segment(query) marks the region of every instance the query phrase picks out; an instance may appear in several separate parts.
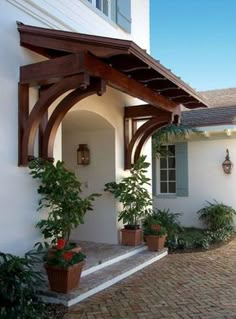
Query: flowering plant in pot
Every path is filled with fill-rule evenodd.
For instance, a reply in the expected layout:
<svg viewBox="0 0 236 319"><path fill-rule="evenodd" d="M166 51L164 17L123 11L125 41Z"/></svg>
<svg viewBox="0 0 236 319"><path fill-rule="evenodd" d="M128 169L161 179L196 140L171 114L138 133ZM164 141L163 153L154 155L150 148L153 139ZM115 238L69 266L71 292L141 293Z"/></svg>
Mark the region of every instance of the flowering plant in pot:
<svg viewBox="0 0 236 319"><path fill-rule="evenodd" d="M143 217L150 213L152 205L152 199L150 194L147 189L147 186L150 185L150 178L146 177L147 169L150 165L149 163L145 162L147 156L141 156L135 163L133 167L130 171L130 176L124 178L118 183L114 182L110 182L105 184L105 191L110 191L119 202L123 204L123 209L119 213L118 221L122 220L125 225L121 232L122 232L122 244L127 245L133 245L135 246L141 244L142 240L142 231L140 228L140 223Z"/></svg>
<svg viewBox="0 0 236 319"><path fill-rule="evenodd" d="M39 180L38 194L42 195L39 201L38 210L46 209L48 213L46 217L40 220L36 225L41 231L46 241L53 245L46 255L45 260L47 273L50 267L50 273L54 271L58 278L54 281L59 281L62 277L59 269L63 270L63 273L69 275L70 268L75 269L77 264L85 258L83 254L77 251L72 251L73 245L70 241L71 231L84 222L84 217L87 211L93 209L92 203L100 194L95 193L83 198L80 196L81 190L81 184L75 174L66 169L63 162L59 161L54 165L53 163L39 159L35 159L29 163L30 173L34 179ZM42 243L38 243L38 250L43 248ZM78 278L78 274L74 277ZM49 246L46 243L46 248ZM70 255L73 258L69 259Z"/></svg>
<svg viewBox="0 0 236 319"><path fill-rule="evenodd" d="M67 293L73 289L78 287L82 270L84 264L84 260L86 256L81 252L76 252L71 250L71 245L67 243L64 239L58 239L55 249L54 254L46 254L44 258L45 266L47 272L49 283L51 290L61 293Z"/></svg>

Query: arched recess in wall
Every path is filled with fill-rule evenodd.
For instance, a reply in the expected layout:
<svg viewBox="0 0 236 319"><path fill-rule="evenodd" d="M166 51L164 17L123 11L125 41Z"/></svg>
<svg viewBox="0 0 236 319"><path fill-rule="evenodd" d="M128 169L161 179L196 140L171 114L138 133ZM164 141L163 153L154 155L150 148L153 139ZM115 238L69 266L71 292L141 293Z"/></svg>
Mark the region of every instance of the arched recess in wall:
<svg viewBox="0 0 236 319"><path fill-rule="evenodd" d="M83 195L87 195L93 192L104 194L95 201L94 211L86 213L85 223L78 228L73 234L73 240L83 240L105 242L108 238L110 242L114 242L117 238L117 234L112 227L104 227L104 225L116 225L116 206L113 197L109 194L104 192L104 183L115 180L116 169L115 152L115 128L102 116L94 112L75 108L66 114L62 122L62 158L68 168L74 171L76 175L82 183ZM86 166L78 165L77 163L76 152L79 144L87 144L90 151L90 164Z"/></svg>

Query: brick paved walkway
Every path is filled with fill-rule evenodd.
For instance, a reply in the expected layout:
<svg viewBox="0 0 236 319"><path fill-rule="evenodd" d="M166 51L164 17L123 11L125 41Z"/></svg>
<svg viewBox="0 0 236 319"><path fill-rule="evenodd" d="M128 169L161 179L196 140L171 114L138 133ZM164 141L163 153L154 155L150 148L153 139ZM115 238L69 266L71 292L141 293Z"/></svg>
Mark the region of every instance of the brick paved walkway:
<svg viewBox="0 0 236 319"><path fill-rule="evenodd" d="M180 254L170 255L162 260L157 262L118 284L96 295L88 300L70 308L69 313L65 315L64 319L106 319L110 318L119 319L191 319L236 319L236 239L225 246L209 252L189 254Z"/></svg>

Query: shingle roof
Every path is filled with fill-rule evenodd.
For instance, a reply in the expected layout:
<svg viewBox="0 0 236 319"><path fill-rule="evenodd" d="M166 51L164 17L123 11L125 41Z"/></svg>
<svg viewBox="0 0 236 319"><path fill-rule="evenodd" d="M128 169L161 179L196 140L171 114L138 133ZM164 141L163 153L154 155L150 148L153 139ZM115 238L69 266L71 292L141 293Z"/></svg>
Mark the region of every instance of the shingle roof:
<svg viewBox="0 0 236 319"><path fill-rule="evenodd" d="M208 105L211 107L234 106L236 105L236 88L230 88L226 89L212 90L199 92L208 103Z"/></svg>
<svg viewBox="0 0 236 319"><path fill-rule="evenodd" d="M206 109L200 109L188 111L181 112L181 123L190 126L198 127L205 126L217 125L232 124L236 124L236 88L231 88L229 89L214 90L208 91L200 92L207 102L210 108Z"/></svg>
<svg viewBox="0 0 236 319"><path fill-rule="evenodd" d="M234 106L230 106L218 107L206 109L202 109L187 111L182 112L181 115L181 123L185 125L197 127L208 126L217 125L232 124L236 124L236 105Z"/></svg>

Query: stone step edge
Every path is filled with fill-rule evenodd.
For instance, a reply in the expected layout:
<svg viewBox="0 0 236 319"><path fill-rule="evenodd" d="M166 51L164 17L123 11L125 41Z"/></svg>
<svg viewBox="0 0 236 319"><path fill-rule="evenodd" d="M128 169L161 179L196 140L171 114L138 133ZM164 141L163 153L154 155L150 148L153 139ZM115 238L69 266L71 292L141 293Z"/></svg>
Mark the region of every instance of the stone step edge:
<svg viewBox="0 0 236 319"><path fill-rule="evenodd" d="M84 277L92 273L102 269L120 261L130 257L139 253L145 250L147 250L147 246L143 246L132 250L133 251L128 252L110 259L105 261L102 263L91 267L82 271L81 277Z"/></svg>
<svg viewBox="0 0 236 319"><path fill-rule="evenodd" d="M101 291L109 287L126 278L138 271L146 267L159 260L168 255L168 251L166 250L161 252L156 256L141 264L117 276L113 278L82 294L68 301L52 297L47 296L43 296L43 301L47 303L63 304L63 305L67 307L71 307L72 306Z"/></svg>

